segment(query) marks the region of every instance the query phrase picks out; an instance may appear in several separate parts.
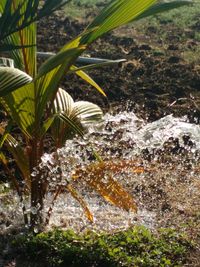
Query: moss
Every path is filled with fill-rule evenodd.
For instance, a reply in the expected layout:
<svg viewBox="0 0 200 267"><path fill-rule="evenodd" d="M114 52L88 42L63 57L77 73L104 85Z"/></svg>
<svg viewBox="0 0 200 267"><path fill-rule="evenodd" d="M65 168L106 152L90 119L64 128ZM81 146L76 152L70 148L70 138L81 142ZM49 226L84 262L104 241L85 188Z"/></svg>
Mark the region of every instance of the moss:
<svg viewBox="0 0 200 267"><path fill-rule="evenodd" d="M44 262L44 266L66 266L74 267L95 266L108 267L129 266L154 267L181 266L185 263L187 252L191 249L192 245L185 236L171 229L163 229L159 231L159 235L155 235L149 230L142 226L129 229L128 230L112 234L98 234L93 232L89 232L79 236L72 231L65 231L55 230L51 232L39 234L35 236L24 236L17 239L13 244L16 252L22 259L25 258L32 262Z"/></svg>

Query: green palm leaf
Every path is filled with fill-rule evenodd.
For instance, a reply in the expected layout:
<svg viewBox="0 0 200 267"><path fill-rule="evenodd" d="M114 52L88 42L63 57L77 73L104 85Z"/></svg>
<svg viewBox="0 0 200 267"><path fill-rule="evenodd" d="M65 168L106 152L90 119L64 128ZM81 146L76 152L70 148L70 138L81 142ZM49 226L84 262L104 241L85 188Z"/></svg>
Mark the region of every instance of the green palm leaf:
<svg viewBox="0 0 200 267"><path fill-rule="evenodd" d="M87 30L94 29L96 29L95 30L85 35L81 41L81 43L91 43L99 37L108 32L116 28L133 20L134 19L156 2L156 0L125 0L127 1L121 0L113 0L115 1L111 1L109 5L107 5L88 27Z"/></svg>
<svg viewBox="0 0 200 267"><path fill-rule="evenodd" d="M12 49L11 54L16 63L19 62L20 64L16 67L20 67L21 64L22 63L23 63L22 68L22 70L26 72L28 74L33 77L35 77L36 73L36 24L34 23L21 30L17 33L13 34L14 35L9 37L12 38L11 43L17 46L22 46L21 50L13 50ZM20 56L20 59L17 58Z"/></svg>
<svg viewBox="0 0 200 267"><path fill-rule="evenodd" d="M71 112L73 111L74 101L70 95L64 90L60 88L59 87L58 93L57 91L56 97L54 101L53 109L53 113L60 113L64 112L67 116L70 116Z"/></svg>
<svg viewBox="0 0 200 267"><path fill-rule="evenodd" d="M126 61L126 59L113 60L109 60L105 59L106 60L100 59L99 60L99 61L102 60L102 62L92 63L94 64L89 64L84 66L78 67L75 68L77 69L73 69L73 68L69 71L72 72L73 72L81 70L83 71L84 70L89 70L99 68L105 66L121 63Z"/></svg>
<svg viewBox="0 0 200 267"><path fill-rule="evenodd" d="M36 111L36 117L40 120L41 120L43 116L46 109L47 103L53 103L53 101L57 93L60 81L64 75L70 68L73 64L79 55L84 51L85 47L81 46L76 48L71 49L67 49L57 56L53 57L43 64L39 70L38 77L37 75L35 80L36 96L36 104L37 102Z"/></svg>
<svg viewBox="0 0 200 267"><path fill-rule="evenodd" d="M129 22L132 20L149 7L157 0L126 0L128 1L120 0L115 0L110 3L105 9L103 9L99 16L97 16L95 20L89 25L85 31L73 40L66 44L57 55L53 56L43 64L41 68L39 69L38 78L50 71L54 68L63 63L65 59L65 52L71 49L80 47L83 49L82 52L87 49L88 45L94 41L99 37L104 34L116 28L117 27Z"/></svg>
<svg viewBox="0 0 200 267"><path fill-rule="evenodd" d="M74 66L71 66L70 71L71 71L75 72L78 76L84 80L89 84L91 85L99 91L102 95L106 97L106 95L101 87L86 73L82 70Z"/></svg>
<svg viewBox="0 0 200 267"><path fill-rule="evenodd" d="M20 71L19 69L8 67L1 67L0 65L0 97L4 96L9 93L15 90L20 87L29 83L32 81L32 78L24 72Z"/></svg>
<svg viewBox="0 0 200 267"><path fill-rule="evenodd" d="M4 41L4 42L2 45L0 42L0 53L3 52L7 52L14 53L14 52L18 53L17 50L24 48L31 47L32 45L31 46L27 45L22 46L20 45L15 45L11 43L13 42L9 41L5 41L10 38L8 36ZM21 69L22 68L18 67L18 64L17 66L15 62L15 66Z"/></svg>
<svg viewBox="0 0 200 267"><path fill-rule="evenodd" d="M19 126L23 133L31 138L34 127L35 119L35 106L34 85L31 77L24 72L15 68L7 67L0 67L0 102L8 113L15 123Z"/></svg>
<svg viewBox="0 0 200 267"><path fill-rule="evenodd" d="M15 66L17 67L24 71L28 74L34 77L36 73L36 25L35 23L31 23L26 27L20 27L22 26L24 21L31 19L31 15L27 12L33 12L34 8L34 4L38 1L34 1L30 2L31 1L14 0L16 1L12 1L11 11L14 12L18 10L19 10L19 15L21 18L17 23L17 27L20 28L16 33L11 34L5 38L3 43L10 47L10 46L21 47L21 50L11 50L10 54L15 61L17 65Z"/></svg>
<svg viewBox="0 0 200 267"><path fill-rule="evenodd" d="M24 151L20 145L14 137L7 132L5 132L5 130L1 125L0 128L0 134L4 139L4 143L8 150L14 158L17 165L23 175L23 177L26 183L26 186L30 187L30 171L28 158Z"/></svg>
<svg viewBox="0 0 200 267"><path fill-rule="evenodd" d="M79 36L65 45L57 55L53 56L42 65L36 77L37 98L38 102L37 103L36 116L39 120L43 117L44 111L48 101L52 102L55 96L58 89L58 85L65 72L68 71L77 58L86 49L88 45L103 34L121 25L130 21L141 13L151 5L155 0L133 0L124 1L120 0L116 0L107 7L101 13L87 29Z"/></svg>
<svg viewBox="0 0 200 267"><path fill-rule="evenodd" d="M64 114L66 113L60 113L59 115L58 113L58 118L62 120L64 120L62 121L66 123L64 124L68 126L67 127L71 130L71 134L74 136L76 134L78 134L83 137L84 133L83 133L82 129L79 124L66 115ZM69 134L68 130L67 129L67 139Z"/></svg>
<svg viewBox="0 0 200 267"><path fill-rule="evenodd" d="M70 95L62 89L60 88L58 92L54 101L53 114L60 113L59 117L55 119L52 125L51 129L51 133L56 143L56 147L61 147L65 143L67 139L71 138L77 133L83 135L83 131L86 125L90 123L94 123L102 120L103 113L101 109L96 105L92 103L84 101L74 102Z"/></svg>
<svg viewBox="0 0 200 267"><path fill-rule="evenodd" d="M103 113L102 111L97 105L87 101L79 101L74 103L74 107L72 112L70 116L71 118L79 120L82 125L83 126L94 123L102 121Z"/></svg>
<svg viewBox="0 0 200 267"><path fill-rule="evenodd" d="M34 86L33 82L30 83L26 85L25 85L1 98L0 99L1 104L3 105L5 109L12 119L18 126L21 130L28 138L32 138L33 134L37 131L39 131L35 124L36 120L35 119L35 103Z"/></svg>
<svg viewBox="0 0 200 267"><path fill-rule="evenodd" d="M158 3L152 6L137 17L136 20L138 20L144 18L164 12L169 11L169 10L192 4L192 1L179 0L175 0L177 1L165 2Z"/></svg>
<svg viewBox="0 0 200 267"><path fill-rule="evenodd" d="M59 0L54 1L50 0L45 0L42 4L42 1L38 0L1 0L0 5L0 11L1 15L0 20L0 40L2 40L10 35L27 27L38 20L45 16L49 15L56 10L60 8L69 1Z"/></svg>

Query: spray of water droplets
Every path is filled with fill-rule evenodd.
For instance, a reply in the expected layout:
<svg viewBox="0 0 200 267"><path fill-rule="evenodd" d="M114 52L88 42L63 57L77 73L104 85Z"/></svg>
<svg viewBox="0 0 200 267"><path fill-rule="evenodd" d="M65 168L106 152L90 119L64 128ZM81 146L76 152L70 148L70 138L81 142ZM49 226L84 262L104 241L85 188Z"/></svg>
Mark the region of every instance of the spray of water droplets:
<svg viewBox="0 0 200 267"><path fill-rule="evenodd" d="M104 123L89 128L88 132L83 139L77 137L73 140L68 140L64 147L51 154L44 154L38 167L33 171L32 176L40 172L49 184L48 193L45 200L45 207L44 212L46 214L52 202L53 194L60 186L64 189L57 199L54 204L53 211L50 221L49 227L58 226L65 228L71 227L80 231L85 228L99 229L104 230L123 229L128 227L133 224L141 223L149 227L153 227L157 224L158 216L157 211L162 212L175 208L172 204L172 197L169 192L183 175L184 182L188 181L187 188L183 186L180 190L180 202L183 189L186 195L191 194L193 185L190 180L196 178L197 174L190 164L191 170L184 170L182 165L176 164L176 166L161 164L159 168L154 164L143 161L141 166L137 161L145 149L152 151L156 149L163 149L165 143L171 138L174 140L178 138L180 146L191 153L191 154L196 165L196 154L200 147L200 126L188 123L185 118L179 119L170 115L152 123L146 124L142 120L138 119L134 113L130 112L124 112L116 115L106 114L104 118ZM129 213L113 206L106 202L87 186L86 180L76 184L73 178L77 169L85 170L89 164L96 162L95 156L97 152L103 161L118 161L123 160L136 162L136 167L143 167L147 171L141 172L134 171L130 166L112 174L109 170L104 172L104 176L102 180L105 184L108 182L107 176L111 174L115 180L120 182L129 192L135 198L139 208L138 214ZM70 183L75 184L77 190L80 192L94 216L94 223L90 224L86 218L78 202L67 192L66 187ZM30 208L26 212L37 212ZM176 210L181 208L177 205ZM5 206L1 209L5 210Z"/></svg>

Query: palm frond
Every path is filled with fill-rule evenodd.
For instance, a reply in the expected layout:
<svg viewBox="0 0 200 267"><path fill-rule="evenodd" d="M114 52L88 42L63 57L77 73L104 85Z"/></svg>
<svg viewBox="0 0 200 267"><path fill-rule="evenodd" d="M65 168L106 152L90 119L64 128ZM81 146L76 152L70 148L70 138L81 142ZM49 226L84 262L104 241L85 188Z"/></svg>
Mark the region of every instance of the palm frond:
<svg viewBox="0 0 200 267"><path fill-rule="evenodd" d="M77 118L83 126L89 124L95 123L98 122L102 122L103 113L101 109L97 105L87 101L79 101L74 103L74 107L70 117L74 119L75 118Z"/></svg>
<svg viewBox="0 0 200 267"><path fill-rule="evenodd" d="M43 3L39 0L5 0L1 0L0 5L0 11L1 15L0 20L0 40L2 40L10 35L27 27L33 23L37 21L43 17L49 15L70 1L62 0L58 0L54 1L50 0L43 1Z"/></svg>
<svg viewBox="0 0 200 267"><path fill-rule="evenodd" d="M86 44L91 43L98 38L108 32L131 21L137 17L141 14L156 2L156 0L125 0L127 1L121 0L115 0L110 2L100 13L88 27L87 30L94 30L84 35L81 41L81 44L88 43Z"/></svg>
<svg viewBox="0 0 200 267"><path fill-rule="evenodd" d="M18 126L25 135L28 138L32 138L33 134L38 131L40 131L40 129L36 127L35 112L35 104L34 85L32 81L31 83L27 84L8 94L0 98L0 102L8 114L12 119Z"/></svg>
<svg viewBox="0 0 200 267"><path fill-rule="evenodd" d="M13 157L17 165L21 172L26 183L26 187L30 187L30 174L29 163L27 155L24 152L24 151L16 139L10 134L1 126L0 127L0 135L4 138L3 143L7 148ZM5 162L6 164L6 161Z"/></svg>
<svg viewBox="0 0 200 267"><path fill-rule="evenodd" d="M103 90L89 75L80 68L78 68L75 66L71 66L70 71L74 71L78 76L84 80L89 84L91 85L99 91L102 95L106 97L106 95Z"/></svg>
<svg viewBox="0 0 200 267"><path fill-rule="evenodd" d="M27 74L18 69L10 67L1 67L0 65L0 97L4 96L25 85L31 82L32 80L32 78Z"/></svg>
<svg viewBox="0 0 200 267"><path fill-rule="evenodd" d="M84 101L74 102L70 95L67 92L60 88L58 92L54 101L54 106L52 112L54 114L60 113L59 117L55 118L51 126L51 133L56 143L56 146L59 147L63 146L67 139L74 137L74 135L78 133L78 134L83 135L85 126L88 124L95 123L101 121L103 114L101 109L96 105L92 103Z"/></svg>
<svg viewBox="0 0 200 267"><path fill-rule="evenodd" d="M189 1L181 0L174 0L176 1L162 2L158 3L152 6L137 17L136 20L142 19L147 17L162 13L177 8L184 6L187 6L192 4L192 1L188 0Z"/></svg>
<svg viewBox="0 0 200 267"><path fill-rule="evenodd" d="M52 58L41 66L35 80L36 96L37 107L36 108L36 117L40 120L42 119L47 106L47 103L52 103L52 104L58 90L59 85L60 81L64 75L69 69L73 64L79 55L84 51L85 47L81 46L76 48L70 49L68 49L61 54L57 55L53 58Z"/></svg>
<svg viewBox="0 0 200 267"><path fill-rule="evenodd" d="M74 187L73 189L73 186L69 184L68 186L67 184L67 190L69 191L73 198L75 198L79 203L83 209L85 214L89 221L93 222L93 216L88 207L86 202L85 202L83 198L77 191L77 189L76 191Z"/></svg>
<svg viewBox="0 0 200 267"><path fill-rule="evenodd" d="M93 163L87 166L83 169L76 170L72 178L79 181L83 180L106 200L114 205L127 211L137 212L137 207L135 202L132 196L127 192L123 188L117 181L113 179L112 175L117 172L123 170L123 168L127 168L127 164L118 162L116 164L111 162L101 162L97 163ZM139 167L135 167L134 171L137 172L138 168ZM133 169L133 162L132 167Z"/></svg>

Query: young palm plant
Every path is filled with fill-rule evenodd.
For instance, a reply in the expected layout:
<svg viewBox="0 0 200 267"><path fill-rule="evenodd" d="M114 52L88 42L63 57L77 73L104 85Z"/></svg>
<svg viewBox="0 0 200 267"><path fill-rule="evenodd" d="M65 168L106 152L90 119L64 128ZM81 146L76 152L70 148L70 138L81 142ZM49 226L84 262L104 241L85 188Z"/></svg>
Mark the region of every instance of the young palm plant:
<svg viewBox="0 0 200 267"><path fill-rule="evenodd" d="M37 70L36 54L37 50L36 39L36 21L62 5L63 1L48 0L44 1L34 0L1 0L0 7L0 51L9 52L10 57L14 60L15 69L12 65L12 60L3 60L0 69L0 102L8 117L7 125L0 124L0 147L5 146L12 156L25 184L24 188L20 187L18 181L10 171L5 154L1 150L0 157L6 170L22 201L26 194L30 196L31 207L37 212L30 213L30 219L24 211L25 223L30 224L33 229L37 225L42 225L44 221L42 214L44 204L43 201L48 189L47 177L43 177L41 171L34 172L38 165L44 152L44 142L47 132L51 133L54 139L56 148L61 147L67 139L77 134L83 136L85 127L83 126L88 122L92 123L102 120L102 111L97 105L82 101L76 103L64 90L59 88L60 80L68 73L73 72L81 77L105 95L103 91L84 71L94 66L89 65L79 68L75 66L76 60L95 40L113 29L136 19L146 17L153 14L188 3L184 1L178 1L168 4L155 4L156 0L115 0L108 4L87 28L77 37L63 46L58 53L50 58ZM100 161L99 166L94 164L88 167L87 172L76 171L75 179L81 179L90 172L94 174L87 180L89 185L96 189L100 194L112 203L127 210L137 211L134 199L115 181L109 176L110 191L103 183L101 179L102 172L97 172L106 166ZM67 189L81 204L88 218L92 221L92 216L85 202L72 185L68 184ZM18 127L23 137L23 143L18 142L10 133L13 125ZM60 191L60 187L53 198L55 199Z"/></svg>

